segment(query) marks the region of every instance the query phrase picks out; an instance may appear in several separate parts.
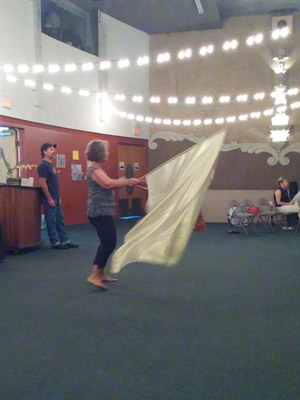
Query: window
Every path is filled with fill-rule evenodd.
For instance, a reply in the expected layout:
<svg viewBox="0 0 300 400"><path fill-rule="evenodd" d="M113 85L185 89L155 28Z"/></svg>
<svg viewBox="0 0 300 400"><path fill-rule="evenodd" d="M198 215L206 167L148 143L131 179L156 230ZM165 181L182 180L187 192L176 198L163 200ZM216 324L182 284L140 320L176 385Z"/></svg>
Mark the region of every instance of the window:
<svg viewBox="0 0 300 400"><path fill-rule="evenodd" d="M97 15L96 11L89 12L79 7L67 0L41 0L42 32L56 39L87 52L98 56L98 36Z"/></svg>

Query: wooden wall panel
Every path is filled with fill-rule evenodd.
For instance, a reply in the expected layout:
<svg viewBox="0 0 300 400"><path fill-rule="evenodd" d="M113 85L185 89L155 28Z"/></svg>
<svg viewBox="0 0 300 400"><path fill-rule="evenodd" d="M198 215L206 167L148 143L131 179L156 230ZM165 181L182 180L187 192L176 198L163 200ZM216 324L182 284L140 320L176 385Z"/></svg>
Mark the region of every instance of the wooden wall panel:
<svg viewBox="0 0 300 400"><path fill-rule="evenodd" d="M57 168L59 175L62 204L66 224L73 224L87 222L86 212L88 191L84 179L86 168L86 161L84 153L88 142L97 139L109 141L109 159L104 168L110 177L118 178L118 143L133 144L138 144L146 157L147 140L107 135L80 131L59 127L35 123L2 116L0 116L0 123L9 126L20 129L21 157L31 157L32 164L39 164L41 158L40 147L44 142L57 143L56 154L66 154L66 168ZM71 164L81 164L83 171L82 181L78 182L71 181ZM22 171L22 176L34 176L34 185L38 186L38 177L36 169L32 171ZM72 154L73 149L79 152L79 160L72 160Z"/></svg>

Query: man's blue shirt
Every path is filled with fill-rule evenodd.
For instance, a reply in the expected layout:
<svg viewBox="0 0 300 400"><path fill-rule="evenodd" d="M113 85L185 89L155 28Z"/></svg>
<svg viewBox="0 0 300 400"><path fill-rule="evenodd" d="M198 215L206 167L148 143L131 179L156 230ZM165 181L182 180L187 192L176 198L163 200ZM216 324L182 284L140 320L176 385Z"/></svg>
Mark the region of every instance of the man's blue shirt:
<svg viewBox="0 0 300 400"><path fill-rule="evenodd" d="M40 178L45 178L48 188L50 194L54 201L55 200L59 200L60 196L59 191L59 186L58 175L53 165L49 162L45 160L42 160L38 167L38 174ZM43 192L42 195L42 199L46 199L46 197Z"/></svg>

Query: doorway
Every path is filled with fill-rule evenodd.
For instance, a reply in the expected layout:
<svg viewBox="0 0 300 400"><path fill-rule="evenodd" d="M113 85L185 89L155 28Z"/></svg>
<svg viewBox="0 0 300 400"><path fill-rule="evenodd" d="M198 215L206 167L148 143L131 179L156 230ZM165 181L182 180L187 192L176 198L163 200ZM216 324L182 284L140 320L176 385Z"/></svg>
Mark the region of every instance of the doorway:
<svg viewBox="0 0 300 400"><path fill-rule="evenodd" d="M127 178L138 178L144 176L147 172L147 146L139 145L118 144L118 177L124 176ZM142 216L144 213L147 196L147 190L137 187L130 187L128 186L117 191L117 195L118 213L121 218Z"/></svg>
<svg viewBox="0 0 300 400"><path fill-rule="evenodd" d="M18 163L20 159L18 143L19 143L19 133L17 129L12 127L0 126L0 166L1 164L0 171L0 183L5 183L7 174L9 168L14 168ZM14 176L19 176L19 171L14 169Z"/></svg>

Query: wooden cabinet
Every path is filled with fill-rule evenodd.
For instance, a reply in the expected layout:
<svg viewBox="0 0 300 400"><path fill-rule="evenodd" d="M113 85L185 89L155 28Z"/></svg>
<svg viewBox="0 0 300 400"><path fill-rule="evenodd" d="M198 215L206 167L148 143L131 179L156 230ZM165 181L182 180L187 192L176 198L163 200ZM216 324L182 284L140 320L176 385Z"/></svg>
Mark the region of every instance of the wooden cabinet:
<svg viewBox="0 0 300 400"><path fill-rule="evenodd" d="M39 197L39 188L4 185L0 185L0 220L1 222L4 245L7 250L17 251L24 248L34 247L41 244L41 215Z"/></svg>

